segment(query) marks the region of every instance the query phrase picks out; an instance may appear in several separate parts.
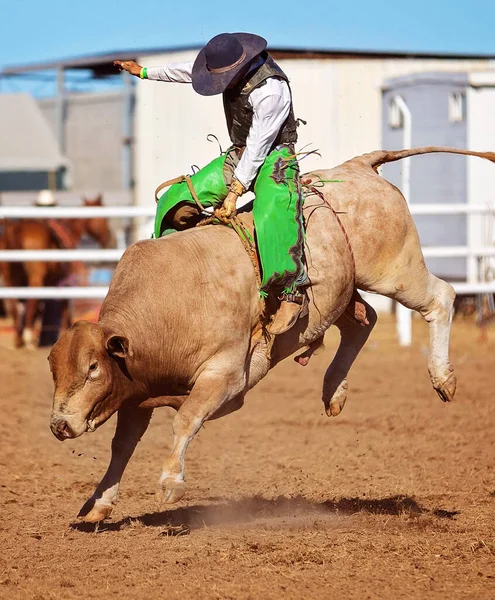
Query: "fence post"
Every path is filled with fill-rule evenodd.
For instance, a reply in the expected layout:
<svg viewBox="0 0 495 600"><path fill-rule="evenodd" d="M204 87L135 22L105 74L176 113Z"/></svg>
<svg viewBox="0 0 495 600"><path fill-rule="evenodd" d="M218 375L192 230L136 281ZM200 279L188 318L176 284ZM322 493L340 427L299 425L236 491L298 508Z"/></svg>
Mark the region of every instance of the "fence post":
<svg viewBox="0 0 495 600"><path fill-rule="evenodd" d="M412 341L412 311L398 302L396 309L397 331L400 346L410 346ZM403 149L411 148L412 142L412 118L410 110L402 97L397 95L393 99L393 101L403 117ZM402 192L408 204L410 199L410 157L403 160L402 179Z"/></svg>

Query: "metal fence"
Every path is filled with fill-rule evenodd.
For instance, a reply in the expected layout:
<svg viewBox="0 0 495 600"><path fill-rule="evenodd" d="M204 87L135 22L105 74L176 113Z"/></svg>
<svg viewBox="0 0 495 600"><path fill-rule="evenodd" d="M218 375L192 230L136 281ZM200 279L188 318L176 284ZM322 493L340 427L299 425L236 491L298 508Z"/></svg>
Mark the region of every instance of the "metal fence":
<svg viewBox="0 0 495 600"><path fill-rule="evenodd" d="M0 207L0 218L10 219L37 218L89 218L93 217L120 218L153 217L155 213L155 205L145 206L57 207ZM105 262L114 263L118 262L125 249L95 250L0 250L0 262L39 261L58 261ZM70 299L83 298L104 298L108 290L107 286L86 286L84 287L46 287L34 288L0 287L0 298L66 298ZM495 216L495 206L456 204L411 204L409 207L413 215L448 215L452 214L485 215ZM495 257L495 246L469 246L436 247L423 247L424 258L435 257L465 257L469 259L484 257ZM470 281L468 282L451 282L457 294L474 294L495 293L495 281ZM402 345L411 345L411 311L399 305L397 313L397 322L399 341Z"/></svg>

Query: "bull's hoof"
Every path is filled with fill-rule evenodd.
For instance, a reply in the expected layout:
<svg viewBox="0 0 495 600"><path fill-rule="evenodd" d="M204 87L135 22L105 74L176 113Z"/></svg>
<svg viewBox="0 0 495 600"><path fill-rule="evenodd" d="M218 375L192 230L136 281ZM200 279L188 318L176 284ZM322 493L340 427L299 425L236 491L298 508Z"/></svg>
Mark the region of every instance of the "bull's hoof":
<svg viewBox="0 0 495 600"><path fill-rule="evenodd" d="M159 500L167 504L173 504L177 502L182 499L185 494L187 487L184 481L178 481L171 478L167 478L160 483L160 487L158 493Z"/></svg>
<svg viewBox="0 0 495 600"><path fill-rule="evenodd" d="M294 356L294 361L304 367L309 363L310 357L304 354L302 354L295 357Z"/></svg>
<svg viewBox="0 0 495 600"><path fill-rule="evenodd" d="M449 376L445 382L441 385L435 388L435 390L443 402L451 402L455 396L457 381L456 377L452 371Z"/></svg>
<svg viewBox="0 0 495 600"><path fill-rule="evenodd" d="M82 508L78 516L81 521L91 523L98 523L104 520L109 517L112 512L113 508L112 506L104 505L97 505L95 504L89 512L85 513L84 509L85 507Z"/></svg>
<svg viewBox="0 0 495 600"><path fill-rule="evenodd" d="M335 416L339 415L343 408L345 404L347 397L347 393L348 385L347 380L343 380L337 389L334 393L330 401L324 399L325 410L328 417Z"/></svg>

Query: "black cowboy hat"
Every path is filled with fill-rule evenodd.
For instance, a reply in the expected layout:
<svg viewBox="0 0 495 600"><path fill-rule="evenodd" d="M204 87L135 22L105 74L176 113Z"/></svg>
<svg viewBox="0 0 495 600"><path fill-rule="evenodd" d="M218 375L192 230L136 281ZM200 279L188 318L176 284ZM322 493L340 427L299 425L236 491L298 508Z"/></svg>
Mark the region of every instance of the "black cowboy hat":
<svg viewBox="0 0 495 600"><path fill-rule="evenodd" d="M254 34L244 33L222 33L211 39L199 53L194 63L192 73L192 84L195 91L200 94L206 96L215 95L224 92L241 70L254 58L266 49L267 41L263 38Z"/></svg>

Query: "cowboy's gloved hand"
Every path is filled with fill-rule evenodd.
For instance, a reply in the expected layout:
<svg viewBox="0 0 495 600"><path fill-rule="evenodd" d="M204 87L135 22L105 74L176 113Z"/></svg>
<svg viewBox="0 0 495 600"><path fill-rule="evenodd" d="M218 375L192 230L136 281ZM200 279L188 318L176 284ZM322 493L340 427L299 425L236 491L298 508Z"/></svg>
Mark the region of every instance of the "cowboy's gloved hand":
<svg viewBox="0 0 495 600"><path fill-rule="evenodd" d="M236 206L238 195L233 192L229 192L223 203L221 207L215 211L215 215L222 220L227 219L231 217L236 215Z"/></svg>
<svg viewBox="0 0 495 600"><path fill-rule="evenodd" d="M234 177L230 185L229 192L223 203L221 207L215 211L215 214L220 220L225 221L231 217L236 215L236 205L238 197L246 192L243 184Z"/></svg>
<svg viewBox="0 0 495 600"><path fill-rule="evenodd" d="M112 64L121 70L124 70L135 76L140 76L141 70L143 68L134 61L121 61L117 60Z"/></svg>

